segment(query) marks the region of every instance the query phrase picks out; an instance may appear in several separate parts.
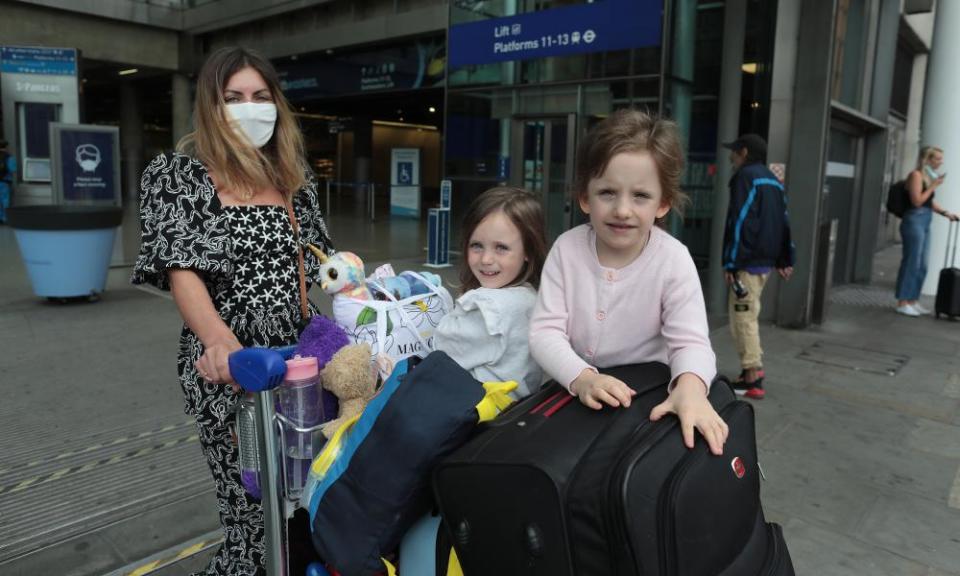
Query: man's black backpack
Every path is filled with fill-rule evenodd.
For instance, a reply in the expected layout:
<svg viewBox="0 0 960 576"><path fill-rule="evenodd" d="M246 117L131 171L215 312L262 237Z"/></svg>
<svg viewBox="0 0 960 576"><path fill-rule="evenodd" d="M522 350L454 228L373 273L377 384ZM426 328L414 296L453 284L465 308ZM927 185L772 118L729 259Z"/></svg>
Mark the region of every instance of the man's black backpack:
<svg viewBox="0 0 960 576"><path fill-rule="evenodd" d="M898 217L902 218L907 209L912 208L909 198L909 194L906 187L906 180L900 180L890 185L886 203L886 207L888 212Z"/></svg>
<svg viewBox="0 0 960 576"><path fill-rule="evenodd" d="M8 168L8 163L9 153L5 152L0 152L0 181L10 181L10 172Z"/></svg>

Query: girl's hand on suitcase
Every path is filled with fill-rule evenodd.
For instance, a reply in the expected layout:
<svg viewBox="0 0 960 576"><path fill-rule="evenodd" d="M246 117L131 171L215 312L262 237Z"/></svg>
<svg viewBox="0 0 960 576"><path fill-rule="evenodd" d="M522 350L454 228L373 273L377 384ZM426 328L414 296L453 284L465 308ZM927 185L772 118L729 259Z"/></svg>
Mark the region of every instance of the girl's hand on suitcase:
<svg viewBox="0 0 960 576"><path fill-rule="evenodd" d="M606 375L600 374L589 369L585 369L570 385L570 391L577 396L584 405L595 410L600 410L604 404L614 407L629 407L632 397L637 393L619 379Z"/></svg>
<svg viewBox="0 0 960 576"><path fill-rule="evenodd" d="M722 455L723 447L729 432L728 426L714 409L707 398L705 385L698 377L691 373L684 373L679 376L676 383L667 400L653 408L650 415L651 421L657 421L667 414L676 414L680 421L684 443L689 448L694 448L694 429L699 430L705 439L712 453L716 455Z"/></svg>

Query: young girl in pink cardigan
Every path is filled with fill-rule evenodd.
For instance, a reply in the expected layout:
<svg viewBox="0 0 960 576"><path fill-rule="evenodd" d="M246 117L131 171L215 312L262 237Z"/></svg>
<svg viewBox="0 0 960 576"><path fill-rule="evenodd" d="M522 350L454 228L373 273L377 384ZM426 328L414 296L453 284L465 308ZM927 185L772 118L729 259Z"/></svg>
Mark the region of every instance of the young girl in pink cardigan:
<svg viewBox="0 0 960 576"><path fill-rule="evenodd" d="M591 221L561 234L550 251L543 269L538 297L530 323L530 350L534 359L552 377L591 408L629 406L634 392L623 381L598 373L597 368L652 361L663 361L672 371L669 399L654 408L649 417L655 421L672 412L679 417L686 446L694 447L694 428L701 432L713 453L720 455L729 429L706 398L716 371L716 360L710 343L704 300L696 268L686 247L659 227L670 210L681 210L687 199L679 185L684 160L676 124L635 110L620 110L593 128L581 144L577 160L575 184L581 208Z"/></svg>

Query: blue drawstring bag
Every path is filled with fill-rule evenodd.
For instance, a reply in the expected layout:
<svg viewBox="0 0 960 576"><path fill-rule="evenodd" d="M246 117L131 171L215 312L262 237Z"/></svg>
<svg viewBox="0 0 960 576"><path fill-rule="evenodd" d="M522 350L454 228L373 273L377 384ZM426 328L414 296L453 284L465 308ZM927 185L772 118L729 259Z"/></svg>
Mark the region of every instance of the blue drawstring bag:
<svg viewBox="0 0 960 576"><path fill-rule="evenodd" d="M512 402L508 393L516 387L516 382L480 383L443 352L433 352L411 369L408 360L401 361L377 395L370 401L362 414L343 424L312 464L301 502L309 512L314 547L328 565L343 574L358 575L381 573L386 569L383 556L396 549L408 528L429 510L431 503L431 475L438 462L468 440L478 422L491 419Z"/></svg>

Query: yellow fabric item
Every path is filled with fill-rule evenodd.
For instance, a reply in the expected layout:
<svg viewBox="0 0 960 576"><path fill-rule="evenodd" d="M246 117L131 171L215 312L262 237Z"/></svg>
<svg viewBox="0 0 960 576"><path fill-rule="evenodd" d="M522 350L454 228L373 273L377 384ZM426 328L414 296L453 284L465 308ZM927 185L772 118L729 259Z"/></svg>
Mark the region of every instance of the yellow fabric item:
<svg viewBox="0 0 960 576"><path fill-rule="evenodd" d="M397 576L397 571L395 566L385 559L381 558L387 570L387 576Z"/></svg>
<svg viewBox="0 0 960 576"><path fill-rule="evenodd" d="M458 558L454 549L451 549L448 564L447 570L445 576L464 576Z"/></svg>
<svg viewBox="0 0 960 576"><path fill-rule="evenodd" d="M476 407L479 417L479 422L485 422L493 419L514 402L513 398L509 397L509 393L518 387L517 381L508 381L506 382L484 382L483 386L486 392L485 397L478 403Z"/></svg>
<svg viewBox="0 0 960 576"><path fill-rule="evenodd" d="M343 441L343 436L356 422L363 413L356 415L345 422L339 427L333 437L327 442L322 451L313 461L311 465L311 472L318 476L324 475L331 465L336 459L340 452L341 445Z"/></svg>

